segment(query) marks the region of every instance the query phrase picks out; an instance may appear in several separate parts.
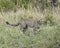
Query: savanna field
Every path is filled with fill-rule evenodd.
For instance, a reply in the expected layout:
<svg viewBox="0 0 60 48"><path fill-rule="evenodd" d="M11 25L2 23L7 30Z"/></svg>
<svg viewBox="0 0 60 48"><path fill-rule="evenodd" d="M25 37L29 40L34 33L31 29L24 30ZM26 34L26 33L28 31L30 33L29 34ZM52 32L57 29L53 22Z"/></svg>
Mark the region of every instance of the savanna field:
<svg viewBox="0 0 60 48"><path fill-rule="evenodd" d="M38 7L38 9L35 7L31 7L35 5L35 3L34 0L32 1L31 2L29 5L27 0L23 1L25 2L22 1L22 3L17 5L15 4L14 3L16 2L11 3L13 2L10 0L5 0L8 2L6 2L3 0L4 1L1 0L0 3L0 48L60 48L60 9L59 5L56 7L52 7L51 9L51 6L48 6L46 9L44 5L45 5L45 1L43 0L41 1L44 1L40 4L43 4L42 7L43 8L45 9L43 11L42 9ZM20 31L20 27L21 29L20 25L15 27L16 26L11 26L6 24L6 21L8 21L13 24L15 24L22 19L22 20L25 19L27 18L31 18L29 19L34 18L35 20L40 19L41 21L41 19L47 22L46 24L41 24L39 27L41 28L37 29L38 30L34 32L32 29L34 29L29 27L26 31L25 33L24 31L24 33ZM19 2L21 0L18 0L18 4ZM32 2L33 2L34 5L32 5ZM52 25L50 25L51 23ZM21 6L22 5L24 6ZM53 21L53 24L52 23Z"/></svg>

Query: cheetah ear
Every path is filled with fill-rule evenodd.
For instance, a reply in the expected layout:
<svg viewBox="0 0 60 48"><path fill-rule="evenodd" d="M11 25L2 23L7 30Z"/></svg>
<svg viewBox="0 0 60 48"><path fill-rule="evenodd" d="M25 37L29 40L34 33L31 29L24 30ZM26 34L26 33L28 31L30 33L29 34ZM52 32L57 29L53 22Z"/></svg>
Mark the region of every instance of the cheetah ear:
<svg viewBox="0 0 60 48"><path fill-rule="evenodd" d="M6 24L9 24L8 20L7 22L6 20Z"/></svg>

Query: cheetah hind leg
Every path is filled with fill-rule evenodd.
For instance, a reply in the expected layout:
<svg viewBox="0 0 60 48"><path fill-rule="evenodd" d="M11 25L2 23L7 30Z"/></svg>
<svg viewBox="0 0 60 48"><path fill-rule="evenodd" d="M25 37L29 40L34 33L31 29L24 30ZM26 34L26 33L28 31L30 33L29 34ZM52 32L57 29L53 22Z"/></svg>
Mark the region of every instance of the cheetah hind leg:
<svg viewBox="0 0 60 48"><path fill-rule="evenodd" d="M28 28L28 26L26 24L25 26L20 28L20 32L25 33Z"/></svg>

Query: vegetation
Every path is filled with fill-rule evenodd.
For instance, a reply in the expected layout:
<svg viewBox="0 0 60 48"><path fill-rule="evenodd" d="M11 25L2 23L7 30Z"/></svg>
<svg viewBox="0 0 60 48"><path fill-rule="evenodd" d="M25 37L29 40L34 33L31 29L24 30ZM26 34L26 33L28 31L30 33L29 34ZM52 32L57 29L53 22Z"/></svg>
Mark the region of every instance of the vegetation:
<svg viewBox="0 0 60 48"><path fill-rule="evenodd" d="M55 0L54 2L54 0L50 1L52 0L47 1L49 0L0 0L0 48L60 48L60 13L59 0ZM20 30L21 27L19 26L16 27L12 26L6 24L6 21L10 21L9 22L14 24L21 20L26 19L27 18L32 19L32 18L36 20L38 19L43 21L39 23L43 23L39 26L40 28L36 30L38 31L33 32L33 29L32 31L33 28L28 28L25 33L22 33ZM16 10L15 12L13 11Z"/></svg>
<svg viewBox="0 0 60 48"><path fill-rule="evenodd" d="M18 7L22 8L22 7L26 9L28 9L31 4L31 7L36 7L37 8L38 7L42 9L43 10L48 7L50 6L50 7L54 6L58 6L59 4L59 0L48 0L50 1L46 0L31 0L33 1L29 0L0 0L0 11L2 9L6 10L7 9L12 9L16 7L18 8Z"/></svg>

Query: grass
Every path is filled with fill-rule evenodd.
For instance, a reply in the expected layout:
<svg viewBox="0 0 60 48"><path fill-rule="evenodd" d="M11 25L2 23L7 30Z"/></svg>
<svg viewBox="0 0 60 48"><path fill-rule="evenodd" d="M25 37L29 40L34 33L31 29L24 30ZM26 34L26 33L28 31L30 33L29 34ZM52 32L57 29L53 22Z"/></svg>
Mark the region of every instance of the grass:
<svg viewBox="0 0 60 48"><path fill-rule="evenodd" d="M40 29L40 31L38 31L33 37L33 33L31 28L28 29L25 33L26 34L22 34L18 31L20 30L19 27L20 26L15 27L7 25L6 25L5 21L9 21L9 22L13 23L17 22L20 18L22 16L30 17L31 18L30 16L36 17L41 18L39 17L44 18L42 13L38 12L35 10L26 10L28 11L24 10L18 10L15 14L13 11L9 12L2 12L2 15L0 12L0 19L1 17L0 22L0 48L51 48L58 47L55 45L58 45L59 48L60 46L59 47L60 41L60 25L58 24L59 25L48 26L50 25L45 26L47 25L42 25ZM56 15L57 15L57 14L56 13ZM58 20L57 19L57 21L58 21ZM59 43L57 43L57 42L58 42Z"/></svg>

